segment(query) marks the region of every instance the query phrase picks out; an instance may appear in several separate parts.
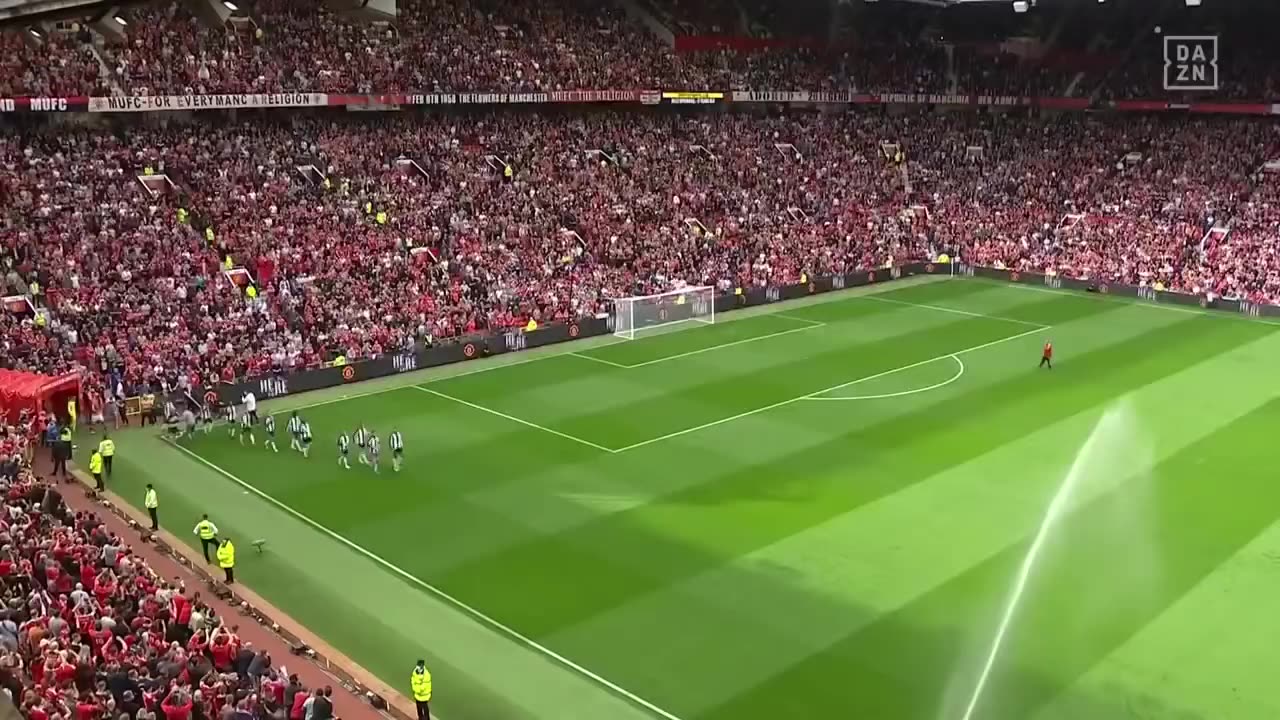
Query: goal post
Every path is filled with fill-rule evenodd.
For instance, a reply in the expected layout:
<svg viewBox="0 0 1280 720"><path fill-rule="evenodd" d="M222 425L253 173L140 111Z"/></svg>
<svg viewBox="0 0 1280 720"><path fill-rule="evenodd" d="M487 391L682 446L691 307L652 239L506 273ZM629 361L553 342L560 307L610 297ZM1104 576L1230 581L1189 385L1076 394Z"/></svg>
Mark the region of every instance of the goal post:
<svg viewBox="0 0 1280 720"><path fill-rule="evenodd" d="M614 301L614 335L629 340L646 331L686 323L715 324L715 294L713 286L685 288L658 294L623 298Z"/></svg>

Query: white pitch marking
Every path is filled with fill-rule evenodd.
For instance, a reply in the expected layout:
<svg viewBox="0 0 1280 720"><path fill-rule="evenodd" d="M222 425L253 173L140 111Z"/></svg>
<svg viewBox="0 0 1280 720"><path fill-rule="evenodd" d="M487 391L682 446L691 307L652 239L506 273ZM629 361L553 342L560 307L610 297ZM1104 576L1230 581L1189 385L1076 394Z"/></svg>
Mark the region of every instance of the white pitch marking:
<svg viewBox="0 0 1280 720"><path fill-rule="evenodd" d="M280 509L406 580L422 588L471 617L625 698L667 720L681 720L680 718L567 658L540 644L436 587L430 584L332 530L183 446L173 442L172 446Z"/></svg>
<svg viewBox="0 0 1280 720"><path fill-rule="evenodd" d="M594 448L612 454L618 451L572 435L571 435L480 405L437 391L421 385L414 385L413 387L419 391L452 401L508 420Z"/></svg>
<svg viewBox="0 0 1280 720"><path fill-rule="evenodd" d="M1043 330L1049 326L1040 323L968 311L955 308L903 301L869 295L862 296L862 298L879 302L926 309L967 316L1001 321L1037 327Z"/></svg>
<svg viewBox="0 0 1280 720"><path fill-rule="evenodd" d="M804 399L811 401L854 401L893 398L926 392L946 386L958 380L965 372L965 366L957 355L948 355L958 364L958 369L955 375L944 381L925 387L891 393L848 397L808 397Z"/></svg>
<svg viewBox="0 0 1280 720"><path fill-rule="evenodd" d="M1221 311L1217 311L1204 308L1198 309L1140 300L1134 297L1113 296L1104 294L1055 289L1010 282L994 281L1012 289L1073 297L1095 301L1116 303L1139 307L1203 316L1245 321L1261 324L1280 326L1280 322Z"/></svg>
<svg viewBox="0 0 1280 720"><path fill-rule="evenodd" d="M798 332L807 331L824 326L824 323L818 323L797 328L793 328L763 335L720 344L639 363L621 366L629 369L633 369L696 355L707 352L738 346L749 343L787 335Z"/></svg>
<svg viewBox="0 0 1280 720"><path fill-rule="evenodd" d="M626 369L630 368L632 366L611 361L606 359L600 358L574 351L566 353L567 355L603 364L617 368Z"/></svg>
<svg viewBox="0 0 1280 720"><path fill-rule="evenodd" d="M751 337L698 349L634 364L623 364L581 353L575 352L569 354L615 367L625 369L634 369L713 351L787 335L798 332L824 327L826 323L776 313L772 313L767 316L782 317L789 320L807 323L804 327L793 328L763 335Z"/></svg>
<svg viewBox="0 0 1280 720"><path fill-rule="evenodd" d="M1032 329L1016 335L1010 336L900 367L878 373L789 399L689 428L669 433L617 449L618 454L659 442L688 434L804 400L833 391L940 360L953 355L960 355L1018 339L1047 330L1049 326Z"/></svg>

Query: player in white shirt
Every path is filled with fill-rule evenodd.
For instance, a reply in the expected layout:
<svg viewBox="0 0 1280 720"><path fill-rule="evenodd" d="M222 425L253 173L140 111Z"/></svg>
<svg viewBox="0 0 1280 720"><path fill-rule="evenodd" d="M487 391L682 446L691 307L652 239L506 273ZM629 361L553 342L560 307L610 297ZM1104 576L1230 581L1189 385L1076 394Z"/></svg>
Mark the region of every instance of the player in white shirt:
<svg viewBox="0 0 1280 720"><path fill-rule="evenodd" d="M276 423L273 415L269 415L265 417L264 426L265 435L264 442L264 448L270 447L273 451L278 453L278 447L275 440L276 434Z"/></svg>
<svg viewBox="0 0 1280 720"><path fill-rule="evenodd" d="M370 459L370 463L373 468L375 473L379 473L379 462L381 441L374 431L370 431L368 443Z"/></svg>
<svg viewBox="0 0 1280 720"><path fill-rule="evenodd" d="M256 446L256 440L253 427L252 419L248 412L240 414L240 426L239 441L242 446L247 435L251 445Z"/></svg>
<svg viewBox="0 0 1280 720"><path fill-rule="evenodd" d="M249 416L251 424L256 424L258 420L257 416L256 397L253 392L250 391L245 393L242 398L245 413Z"/></svg>

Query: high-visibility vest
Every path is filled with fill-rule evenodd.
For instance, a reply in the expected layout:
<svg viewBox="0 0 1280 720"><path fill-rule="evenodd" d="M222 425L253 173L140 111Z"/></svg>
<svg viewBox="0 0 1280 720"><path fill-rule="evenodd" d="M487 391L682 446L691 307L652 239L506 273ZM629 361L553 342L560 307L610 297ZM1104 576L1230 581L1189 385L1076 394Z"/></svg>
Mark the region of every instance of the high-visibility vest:
<svg viewBox="0 0 1280 720"><path fill-rule="evenodd" d="M205 236L207 241L211 244L215 241L215 234L212 226L207 226L205 230Z"/></svg>
<svg viewBox="0 0 1280 720"><path fill-rule="evenodd" d="M256 287L249 285L246 290L246 294L249 299L255 299L258 294Z"/></svg>
<svg viewBox="0 0 1280 720"><path fill-rule="evenodd" d="M430 672L424 668L415 667L411 675L411 687L415 702L426 702L431 699L432 691L432 680Z"/></svg>
<svg viewBox="0 0 1280 720"><path fill-rule="evenodd" d="M234 545L229 541L225 541L218 549L216 553L219 567L224 569L233 568L235 560L235 554Z"/></svg>
<svg viewBox="0 0 1280 720"><path fill-rule="evenodd" d="M188 211L184 208L180 207L177 211L177 221L182 224L186 224L189 220L189 216Z"/></svg>
<svg viewBox="0 0 1280 720"><path fill-rule="evenodd" d="M89 469L92 474L101 474L103 467L103 458L99 452L95 451L91 457L89 463Z"/></svg>
<svg viewBox="0 0 1280 720"><path fill-rule="evenodd" d="M30 295L35 296L39 295L41 286L38 281L34 280L29 284L29 291Z"/></svg>
<svg viewBox="0 0 1280 720"><path fill-rule="evenodd" d="M216 534L213 524L206 520L203 520L197 524L196 529L199 538L203 540L212 540L216 535Z"/></svg>
<svg viewBox="0 0 1280 720"><path fill-rule="evenodd" d="M376 220L377 224L381 225L385 225L387 221L387 215L385 211L379 211L376 215Z"/></svg>
<svg viewBox="0 0 1280 720"><path fill-rule="evenodd" d="M114 441L108 438L104 438L99 444L98 452L105 458L114 456L115 448Z"/></svg>
<svg viewBox="0 0 1280 720"><path fill-rule="evenodd" d="M69 427L63 427L60 431L59 437L60 441L66 442L70 442L72 438L72 433Z"/></svg>
<svg viewBox="0 0 1280 720"><path fill-rule="evenodd" d="M504 177L508 179L512 177L513 172L510 165L506 165L504 168Z"/></svg>
<svg viewBox="0 0 1280 720"><path fill-rule="evenodd" d="M144 167L144 172L143 170L145 176L150 176L154 175L154 168L149 165Z"/></svg>
<svg viewBox="0 0 1280 720"><path fill-rule="evenodd" d="M535 320L531 318L528 322L524 328L525 332L532 332L538 330L538 324Z"/></svg>
<svg viewBox="0 0 1280 720"><path fill-rule="evenodd" d="M146 490L144 501L144 506L148 509L154 509L158 508L158 500L156 491L153 489Z"/></svg>
<svg viewBox="0 0 1280 720"><path fill-rule="evenodd" d="M224 270L230 271L234 266L234 262L233 257L228 253L224 261Z"/></svg>
<svg viewBox="0 0 1280 720"><path fill-rule="evenodd" d="M345 355L341 354L334 358L332 365L338 367L343 366L347 364L347 359Z"/></svg>

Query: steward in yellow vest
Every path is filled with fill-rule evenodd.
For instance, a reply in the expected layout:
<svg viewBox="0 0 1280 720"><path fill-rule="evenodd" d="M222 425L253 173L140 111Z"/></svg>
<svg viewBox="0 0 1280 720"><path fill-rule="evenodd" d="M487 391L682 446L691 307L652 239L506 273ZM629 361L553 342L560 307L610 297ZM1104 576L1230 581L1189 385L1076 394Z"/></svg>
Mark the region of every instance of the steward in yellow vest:
<svg viewBox="0 0 1280 720"><path fill-rule="evenodd" d="M152 484L147 484L144 499L144 505L150 517L151 523L151 531L158 531L158 496Z"/></svg>
<svg viewBox="0 0 1280 720"><path fill-rule="evenodd" d="M419 720L430 720L429 704L432 694L432 678L430 673L425 667L425 661L420 659L411 674L411 688L414 700L417 707L417 716Z"/></svg>
<svg viewBox="0 0 1280 720"><path fill-rule="evenodd" d="M95 486L98 491L104 491L105 487L102 476L103 470L103 457L99 451L95 449L93 452L89 461L89 470L95 481Z"/></svg>
<svg viewBox="0 0 1280 720"><path fill-rule="evenodd" d="M224 538L218 548L216 554L219 567L223 569L226 583L230 584L234 582L235 549L232 541L228 538Z"/></svg>

